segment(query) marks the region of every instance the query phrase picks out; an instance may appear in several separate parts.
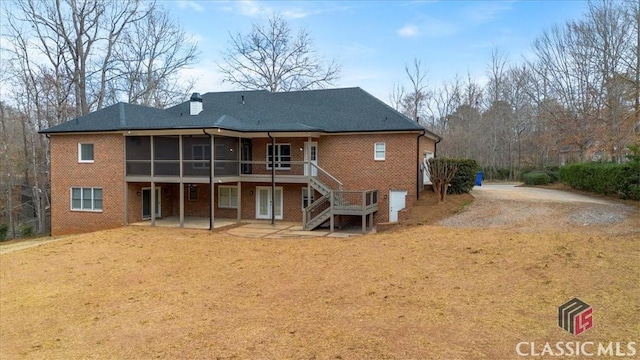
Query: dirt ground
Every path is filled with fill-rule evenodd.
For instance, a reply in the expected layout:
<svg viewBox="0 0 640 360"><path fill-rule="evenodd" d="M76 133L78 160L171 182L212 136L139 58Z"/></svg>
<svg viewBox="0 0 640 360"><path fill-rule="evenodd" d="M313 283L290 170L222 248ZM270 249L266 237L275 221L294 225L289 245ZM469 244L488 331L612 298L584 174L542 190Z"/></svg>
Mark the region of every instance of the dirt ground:
<svg viewBox="0 0 640 360"><path fill-rule="evenodd" d="M435 205L433 197L425 196L409 215L409 224L382 233L343 239L329 238L272 240L238 238L222 232L160 228L131 227L70 237L0 256L0 359L67 359L72 358L131 359L515 359L518 342L555 343L560 341L627 342L640 340L640 239L638 207L627 204L601 208L589 203L524 202L452 196L445 205ZM557 307L576 296L593 307L594 327L577 337L557 327ZM600 215L619 214L602 222Z"/></svg>

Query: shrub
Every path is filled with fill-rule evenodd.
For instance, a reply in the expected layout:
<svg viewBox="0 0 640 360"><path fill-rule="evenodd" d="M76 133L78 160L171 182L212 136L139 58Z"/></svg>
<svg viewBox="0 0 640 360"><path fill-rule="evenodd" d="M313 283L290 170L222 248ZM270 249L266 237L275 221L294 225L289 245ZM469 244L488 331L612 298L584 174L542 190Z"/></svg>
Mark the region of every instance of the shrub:
<svg viewBox="0 0 640 360"><path fill-rule="evenodd" d="M20 236L23 237L29 237L33 235L33 229L32 225L28 224L22 224L20 227Z"/></svg>
<svg viewBox="0 0 640 360"><path fill-rule="evenodd" d="M579 163L567 165L560 169L560 177L562 182L574 188L607 195L615 195L627 199L640 200L640 148L637 146L631 146L632 154L628 156L629 161L623 164L611 163Z"/></svg>
<svg viewBox="0 0 640 360"><path fill-rule="evenodd" d="M525 184L530 185L544 185L548 184L552 182L552 178L546 172L540 171L534 171L525 174L524 173L522 177Z"/></svg>
<svg viewBox="0 0 640 360"><path fill-rule="evenodd" d="M548 170L533 170L531 171L523 172L521 176L521 180L528 185L542 185L546 184L555 183L560 180L560 175L558 171ZM544 173L549 178L548 182L546 177L539 175ZM539 183L533 183L537 181Z"/></svg>
<svg viewBox="0 0 640 360"><path fill-rule="evenodd" d="M7 238L8 229L8 225L4 224L0 224L0 241L5 241Z"/></svg>
<svg viewBox="0 0 640 360"><path fill-rule="evenodd" d="M475 183L476 175L480 168L477 162L472 159L445 159L448 161L457 164L457 171L450 184L448 191L449 194L455 194L468 193L473 187Z"/></svg>
<svg viewBox="0 0 640 360"><path fill-rule="evenodd" d="M560 181L560 176L559 171L545 170L544 173L548 175L550 178L551 179L551 183L555 183Z"/></svg>

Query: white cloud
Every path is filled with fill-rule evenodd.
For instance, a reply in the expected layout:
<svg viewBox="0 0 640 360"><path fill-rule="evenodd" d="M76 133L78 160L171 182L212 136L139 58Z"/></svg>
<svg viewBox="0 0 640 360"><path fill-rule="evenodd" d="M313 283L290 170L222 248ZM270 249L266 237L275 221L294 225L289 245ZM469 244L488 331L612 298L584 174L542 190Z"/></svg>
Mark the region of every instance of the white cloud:
<svg viewBox="0 0 640 360"><path fill-rule="evenodd" d="M417 26L410 24L408 24L403 27L397 31L397 34L402 37L415 37L421 35Z"/></svg>
<svg viewBox="0 0 640 360"><path fill-rule="evenodd" d="M419 25L411 24L406 25L397 31L398 35L405 38L412 37L426 37L437 38L449 36L458 32L459 28L452 23L438 19L426 16L423 16L420 21Z"/></svg>
<svg viewBox="0 0 640 360"><path fill-rule="evenodd" d="M286 19L299 19L306 18L310 16L334 12L343 12L350 8L342 5L338 6L331 3L298 1L294 2L261 2L253 0L229 1L222 9L229 12L236 12L243 16L252 17L268 17L275 13L280 15Z"/></svg>
<svg viewBox="0 0 640 360"><path fill-rule="evenodd" d="M203 61L192 67L180 70L180 75L178 76L186 82L192 79L195 81L194 84L193 91L202 93L238 90L228 83L222 83L223 75L218 69L217 65L212 61L203 62Z"/></svg>
<svg viewBox="0 0 640 360"><path fill-rule="evenodd" d="M464 17L470 22L475 25L478 25L491 22L497 19L504 13L512 10L512 2L496 1L491 2L482 2L474 3L464 11Z"/></svg>
<svg viewBox="0 0 640 360"><path fill-rule="evenodd" d="M205 10L203 6L196 1L192 0L180 0L176 3L180 9L189 9L198 12L202 12Z"/></svg>

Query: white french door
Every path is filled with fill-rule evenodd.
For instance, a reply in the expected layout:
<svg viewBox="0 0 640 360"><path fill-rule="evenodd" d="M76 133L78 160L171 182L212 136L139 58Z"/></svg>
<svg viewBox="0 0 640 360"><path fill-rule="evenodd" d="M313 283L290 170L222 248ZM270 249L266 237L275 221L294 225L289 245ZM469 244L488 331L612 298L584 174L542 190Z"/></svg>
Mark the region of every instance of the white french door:
<svg viewBox="0 0 640 360"><path fill-rule="evenodd" d="M283 219L283 187L275 187L275 196L272 197L272 187L256 187L256 219L271 219L272 215L272 208L271 203L272 199L275 199L275 218L281 220Z"/></svg>
<svg viewBox="0 0 640 360"><path fill-rule="evenodd" d="M304 159L305 163L311 161L310 162L315 165L315 166L311 166L311 176L317 176L317 169L316 167L318 164L318 146L317 142L305 142L304 153ZM305 164L304 169L304 176L309 176L309 165Z"/></svg>

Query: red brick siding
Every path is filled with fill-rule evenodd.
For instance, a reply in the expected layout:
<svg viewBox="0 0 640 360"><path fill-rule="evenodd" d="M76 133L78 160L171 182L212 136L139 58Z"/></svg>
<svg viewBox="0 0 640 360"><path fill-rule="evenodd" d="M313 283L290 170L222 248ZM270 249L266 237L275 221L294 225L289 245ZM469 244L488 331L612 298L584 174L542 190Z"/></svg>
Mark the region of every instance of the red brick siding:
<svg viewBox="0 0 640 360"><path fill-rule="evenodd" d="M123 147L124 137L119 134L90 134L88 135L53 135L50 142L51 162L51 181L52 193L51 197L52 235L87 232L100 229L120 227L124 221L124 184ZM71 211L70 187L101 187L103 191L103 212ZM78 163L78 143L94 143L94 163Z"/></svg>
<svg viewBox="0 0 640 360"><path fill-rule="evenodd" d="M319 166L327 171L343 183L345 190L356 190L377 189L379 193L379 209L375 216L375 222L382 222L389 221L388 207L389 190L407 190L407 206L411 205L416 195L416 165L422 160L417 160L416 148L417 144L417 134L365 134L358 135L327 136L319 138ZM386 153L385 160L374 160L374 144L378 142L384 142ZM434 140L421 137L421 149L434 151ZM418 155L422 158L422 152Z"/></svg>
<svg viewBox="0 0 640 360"><path fill-rule="evenodd" d="M302 188L307 186L302 184L282 184L276 183L276 187L283 187L283 221L300 222L302 221L302 211L301 207L302 195ZM256 187L270 187L271 183L242 183L242 219L256 219Z"/></svg>
<svg viewBox="0 0 640 360"><path fill-rule="evenodd" d="M124 198L123 137L118 134L99 134L95 135L54 135L51 141L52 173L52 231L54 235L83 232L121 226L124 219ZM435 146L433 140L422 137L420 141L420 152L416 153L416 134L363 134L325 136L311 140L318 142L318 165L343 182L345 190L358 190L375 189L379 191L379 210L375 217L375 222L388 221L388 202L389 190L407 190L407 206L411 206L416 194L416 165L422 163L422 155L425 150L434 151ZM102 213L70 211L70 190L71 186L102 187L104 203ZM284 221L302 221L301 190L307 184L276 184L283 187L284 195ZM185 216L209 217L209 184L198 184L198 200L193 202L187 200L188 189L185 184ZM127 210L129 223L142 220L141 193L143 187L150 187L149 183L130 183L127 187ZM241 219L256 219L256 186L270 186L270 183L243 183L241 187ZM161 188L163 217L179 215L179 184L155 184ZM309 138L276 138L276 143L290 143L292 161L304 161L304 144ZM77 145L80 141L94 143L95 162L91 164L80 164L77 160ZM253 140L253 161L266 161L266 148L271 139L263 138ZM236 209L218 209L216 195L215 200L215 216L221 218L237 218ZM375 142L384 142L386 146L386 158L381 161L374 160L374 146ZM277 171L280 174L302 175L302 166L292 166L291 170ZM254 172L260 169L260 165L254 165ZM219 192L215 184L215 193Z"/></svg>

